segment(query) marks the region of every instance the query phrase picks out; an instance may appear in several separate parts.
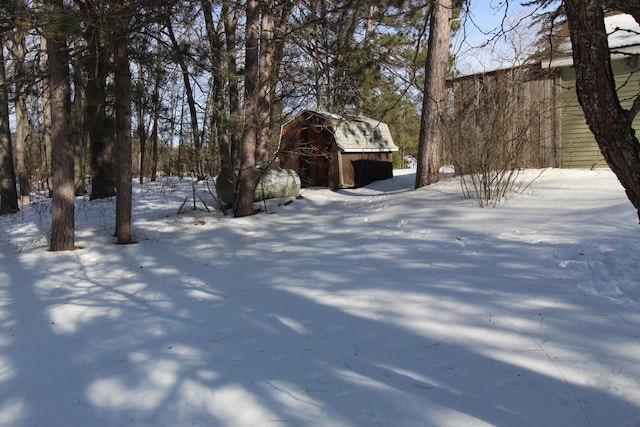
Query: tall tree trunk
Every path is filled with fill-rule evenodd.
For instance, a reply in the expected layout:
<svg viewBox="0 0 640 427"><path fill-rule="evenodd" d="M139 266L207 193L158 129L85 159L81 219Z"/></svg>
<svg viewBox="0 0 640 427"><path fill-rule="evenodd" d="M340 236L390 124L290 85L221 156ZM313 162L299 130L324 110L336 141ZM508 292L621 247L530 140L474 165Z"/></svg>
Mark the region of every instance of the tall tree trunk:
<svg viewBox="0 0 640 427"><path fill-rule="evenodd" d="M156 181L157 177L158 157L158 131L161 105L160 92L160 88L162 77L162 60L158 52L156 61L154 86L152 98L153 118L153 123L151 135L152 145L152 156L151 181ZM158 33L161 31L158 27ZM159 43L158 45L158 51L159 51Z"/></svg>
<svg viewBox="0 0 640 427"><path fill-rule="evenodd" d="M47 32L47 47L51 112L52 166L53 184L52 207L52 227L50 251L74 250L74 185L73 148L71 142L71 124L72 120L70 90L69 53L66 41L66 35L61 26L51 25ZM46 4L59 11L63 9L63 0L46 0Z"/></svg>
<svg viewBox="0 0 640 427"><path fill-rule="evenodd" d="M3 36L0 32L0 214L6 214L19 212L17 186L14 166L9 119L9 115L8 94L6 81L3 42Z"/></svg>
<svg viewBox="0 0 640 427"><path fill-rule="evenodd" d="M236 31L238 22L237 11L231 7L231 0L223 0L222 9L222 15L224 22L224 26L226 50L226 60L228 75L229 120L225 134L225 140L221 145L221 149L222 169L229 169L234 170L239 168L239 157L241 141L240 132L241 126L240 119L242 116L239 99L240 99L238 78L237 61Z"/></svg>
<svg viewBox="0 0 640 427"><path fill-rule="evenodd" d="M114 43L114 56L115 76L114 80L116 91L114 106L116 117L116 165L117 169L116 188L116 228L115 232L118 244L128 244L133 243L131 227L132 193L132 145L131 132L132 128L131 107L131 78L127 48L126 30L117 34Z"/></svg>
<svg viewBox="0 0 640 427"><path fill-rule="evenodd" d="M159 122L160 108L159 91L160 81L159 83L160 76L156 74L156 81L154 89L153 104L153 122L151 134L152 152L151 179L150 177L151 182L155 182L157 178L158 156L158 132Z"/></svg>
<svg viewBox="0 0 640 427"><path fill-rule="evenodd" d="M640 144L632 124L634 116L637 112L634 107L633 113L622 108L617 94L604 22L604 12L600 2L583 0L565 0L565 7L572 45L574 65L576 73L576 91L588 124L606 161L624 188L627 196L637 211L640 220ZM639 106L640 98L635 100L634 106Z"/></svg>
<svg viewBox="0 0 640 427"><path fill-rule="evenodd" d="M15 152L17 180L19 187L19 196L21 204L29 203L30 199L30 190L31 186L29 180L29 175L27 169L27 145L29 140L30 126L29 124L26 100L27 96L24 90L20 89L16 95L15 110L16 125L15 142Z"/></svg>
<svg viewBox="0 0 640 427"><path fill-rule="evenodd" d="M285 46L286 36L290 26L290 19L293 8L297 4L299 0L288 0L282 4L282 9L279 16L276 20L273 35L273 43L274 49L269 91L271 95L270 118L271 140L277 144L274 146L274 151L278 149L277 145L280 132L280 128L283 109L283 97L277 95L277 87L279 80L279 76L285 51Z"/></svg>
<svg viewBox="0 0 640 427"><path fill-rule="evenodd" d="M137 132L139 143L140 151L139 174L139 180L141 186L144 182L145 168L146 155L147 145L147 132L145 127L144 118L144 107L140 104L138 105L137 122Z"/></svg>
<svg viewBox="0 0 640 427"><path fill-rule="evenodd" d="M213 111L211 117L211 147L213 159L215 159L212 172L214 174L219 174L221 167L221 150L220 143L225 133L224 118L225 111L224 110L224 77L221 32L219 27L223 20L218 20L218 26L214 25L213 16L213 12L210 0L201 0L203 12L211 54L212 78L211 101Z"/></svg>
<svg viewBox="0 0 640 427"><path fill-rule="evenodd" d="M106 111L107 103L106 89L107 69L107 55L99 29L92 25L88 25L84 35L87 45L86 49L87 53L86 67L87 71L86 99L84 124L89 133L90 147L90 162L92 178L91 200L111 197L115 195L115 187L113 171L112 151L113 143L113 124ZM93 20L97 20L93 6L88 4L86 12Z"/></svg>
<svg viewBox="0 0 640 427"><path fill-rule="evenodd" d="M16 81L15 116L15 123L16 127L15 138L12 142L15 150L15 163L20 202L23 204L29 203L31 187L27 167L27 146L31 130L28 118L27 101L27 94L24 85ZM24 31L19 31L16 36L16 42L14 52L14 71L15 75L24 75L25 48Z"/></svg>
<svg viewBox="0 0 640 427"><path fill-rule="evenodd" d="M147 133L145 125L145 118L146 114L142 97L137 104L137 134L139 142L140 153L139 172L139 181L141 186L143 184L145 171L145 162L147 146ZM142 73L142 70L138 70L138 85L145 88L145 84Z"/></svg>
<svg viewBox="0 0 640 427"><path fill-rule="evenodd" d="M275 45L274 42L274 16L273 12L274 4L273 0L262 0L261 5L262 15L260 29L259 67L256 93L257 98L256 109L257 131L256 162L265 167L269 159L269 142L271 137L270 133L271 129L270 124L271 114L272 88L271 83L274 64Z"/></svg>
<svg viewBox="0 0 640 427"><path fill-rule="evenodd" d="M446 80L449 56L449 43L451 26L452 6L452 0L436 0L431 7L429 36L427 57L425 67L425 78L420 132L418 144L418 160L415 187L417 188L438 182L442 148L442 130L443 118L446 111Z"/></svg>
<svg viewBox="0 0 640 427"><path fill-rule="evenodd" d="M238 217L253 215L253 199L257 180L255 164L256 160L256 150L258 131L257 114L257 94L260 28L258 0L247 0L246 9L245 87L244 108L244 124L240 157L240 169L238 179L238 189L234 203L234 214Z"/></svg>
<svg viewBox="0 0 640 427"><path fill-rule="evenodd" d="M42 97L43 121L43 136L40 142L41 143L40 154L43 161L41 163L41 181L45 184L51 198L54 186L52 166L53 158L53 130L52 126L53 122L51 100L52 91L45 88ZM46 37L41 37L41 50L45 52L49 52L48 41ZM44 60L48 63L48 58Z"/></svg>
<svg viewBox="0 0 640 427"><path fill-rule="evenodd" d="M74 71L74 78L73 117L73 127L72 134L74 154L74 190L76 196L83 196L85 192L84 178L86 173L85 156L85 133L83 124L84 112L84 89L82 85L82 74L78 71Z"/></svg>

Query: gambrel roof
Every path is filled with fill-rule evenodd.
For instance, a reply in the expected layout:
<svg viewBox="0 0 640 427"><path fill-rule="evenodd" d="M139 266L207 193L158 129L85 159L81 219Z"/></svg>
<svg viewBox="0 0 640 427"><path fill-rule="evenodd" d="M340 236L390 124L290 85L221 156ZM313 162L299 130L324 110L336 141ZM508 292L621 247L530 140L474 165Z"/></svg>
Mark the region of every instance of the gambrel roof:
<svg viewBox="0 0 640 427"><path fill-rule="evenodd" d="M324 127L330 131L333 135L337 145L344 153L377 152L387 152L398 151L399 149L393 142L391 134L387 125L380 121L362 116L339 115L327 112L312 110L305 110L301 114L308 114L317 116L325 120Z"/></svg>

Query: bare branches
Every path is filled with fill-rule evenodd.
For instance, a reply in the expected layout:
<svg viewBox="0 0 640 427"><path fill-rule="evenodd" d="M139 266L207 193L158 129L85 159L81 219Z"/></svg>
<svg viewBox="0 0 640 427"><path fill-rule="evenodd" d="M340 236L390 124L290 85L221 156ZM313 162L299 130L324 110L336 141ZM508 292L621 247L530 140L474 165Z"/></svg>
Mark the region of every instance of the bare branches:
<svg viewBox="0 0 640 427"><path fill-rule="evenodd" d="M632 15L636 21L640 24L640 2L636 0L601 0L602 5L609 8L625 13Z"/></svg>

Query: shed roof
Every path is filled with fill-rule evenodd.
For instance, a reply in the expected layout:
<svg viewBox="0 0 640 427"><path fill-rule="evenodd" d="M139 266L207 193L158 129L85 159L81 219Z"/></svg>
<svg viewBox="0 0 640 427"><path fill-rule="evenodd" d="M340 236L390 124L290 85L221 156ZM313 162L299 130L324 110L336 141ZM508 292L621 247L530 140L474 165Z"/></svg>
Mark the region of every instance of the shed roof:
<svg viewBox="0 0 640 427"><path fill-rule="evenodd" d="M326 121L326 126L334 136L336 143L341 150L346 153L365 152L381 152L398 151L399 149L393 142L391 134L387 125L381 121L361 116L340 115L323 111L309 110L305 110L300 114L310 114L320 117Z"/></svg>

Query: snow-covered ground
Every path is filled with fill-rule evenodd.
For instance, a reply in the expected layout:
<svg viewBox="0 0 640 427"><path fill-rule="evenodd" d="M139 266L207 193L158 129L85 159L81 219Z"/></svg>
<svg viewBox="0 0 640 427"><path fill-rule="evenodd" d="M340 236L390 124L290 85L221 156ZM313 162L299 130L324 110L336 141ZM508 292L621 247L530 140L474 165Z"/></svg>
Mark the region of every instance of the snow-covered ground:
<svg viewBox="0 0 640 427"><path fill-rule="evenodd" d="M77 242L83 250L54 253L47 251L48 203L34 203L16 215L0 217L0 426L50 427L305 426L640 426L640 226L635 212L611 171L546 170L527 190L495 208L482 208L461 197L460 183L453 178L413 191L414 171L396 171L396 177L360 189L335 192L319 188L303 189L302 198L287 204L268 203L266 214L237 219L217 211L207 212L200 198L212 206L201 186L194 211L190 184L167 180L135 187L134 228L138 245L113 245L113 201L77 201Z"/></svg>

